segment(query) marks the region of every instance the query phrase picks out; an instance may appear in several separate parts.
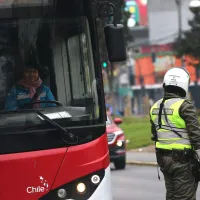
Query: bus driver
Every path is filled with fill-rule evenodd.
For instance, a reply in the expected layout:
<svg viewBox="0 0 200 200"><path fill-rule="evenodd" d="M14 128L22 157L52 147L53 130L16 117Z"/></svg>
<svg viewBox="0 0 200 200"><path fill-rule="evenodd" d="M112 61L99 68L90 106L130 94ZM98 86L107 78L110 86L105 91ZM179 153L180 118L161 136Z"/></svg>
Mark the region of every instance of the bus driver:
<svg viewBox="0 0 200 200"><path fill-rule="evenodd" d="M23 75L22 79L16 84L13 86L7 96L5 104L5 110L14 110L19 109L24 107L24 104L28 103L31 101L43 100L47 100L54 101L55 99L50 89L50 88L43 84L42 85L42 81L39 76L39 66L36 62L30 62L26 64ZM51 107L55 106L55 104L45 103L36 103L38 104L34 104L30 107L35 108L40 108Z"/></svg>

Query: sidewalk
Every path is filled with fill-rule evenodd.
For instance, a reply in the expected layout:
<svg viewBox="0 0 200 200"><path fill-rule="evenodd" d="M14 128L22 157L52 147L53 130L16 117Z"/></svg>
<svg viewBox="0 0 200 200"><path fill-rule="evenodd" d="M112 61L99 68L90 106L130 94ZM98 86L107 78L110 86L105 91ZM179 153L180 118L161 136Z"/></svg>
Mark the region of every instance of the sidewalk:
<svg viewBox="0 0 200 200"><path fill-rule="evenodd" d="M127 159L126 163L128 164L137 165L156 166L157 166L157 164L155 152L155 148L154 146L151 146L147 147L139 149L127 151L127 156L126 161Z"/></svg>

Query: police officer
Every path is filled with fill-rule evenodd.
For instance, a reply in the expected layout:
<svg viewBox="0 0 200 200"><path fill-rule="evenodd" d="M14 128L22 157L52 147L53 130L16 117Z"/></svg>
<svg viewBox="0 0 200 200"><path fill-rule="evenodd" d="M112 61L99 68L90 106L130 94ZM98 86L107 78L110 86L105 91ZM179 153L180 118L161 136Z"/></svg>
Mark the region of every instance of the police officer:
<svg viewBox="0 0 200 200"><path fill-rule="evenodd" d="M175 68L168 70L164 77L163 85L164 91L164 97L153 105L150 110L150 119L152 126L152 132L153 136L152 138L156 144L156 155L158 164L164 176L166 189L166 200L196 200L196 194L198 183L195 178L192 171L194 150L200 149L200 125L199 125L195 106L191 102L186 99L190 82L190 75L184 68Z"/></svg>

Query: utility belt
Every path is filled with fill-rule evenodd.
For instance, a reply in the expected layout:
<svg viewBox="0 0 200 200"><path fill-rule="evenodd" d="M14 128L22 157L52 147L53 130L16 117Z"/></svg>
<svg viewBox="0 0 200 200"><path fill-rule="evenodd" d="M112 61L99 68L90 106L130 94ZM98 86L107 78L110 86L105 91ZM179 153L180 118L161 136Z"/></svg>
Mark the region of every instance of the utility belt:
<svg viewBox="0 0 200 200"><path fill-rule="evenodd" d="M179 162L191 162L192 167L192 171L194 178L195 176L195 181L198 183L200 180L200 162L198 162L194 155L195 155L193 150L189 149L180 150L176 149L169 150L161 149L156 148L156 152L157 158L158 160L158 157L172 157L173 160Z"/></svg>
<svg viewBox="0 0 200 200"><path fill-rule="evenodd" d="M157 156L168 157L172 157L173 160L176 161L180 162L185 161L190 161L194 159L194 151L190 149L185 148L185 149L182 150L176 149L169 150L156 148L156 152Z"/></svg>

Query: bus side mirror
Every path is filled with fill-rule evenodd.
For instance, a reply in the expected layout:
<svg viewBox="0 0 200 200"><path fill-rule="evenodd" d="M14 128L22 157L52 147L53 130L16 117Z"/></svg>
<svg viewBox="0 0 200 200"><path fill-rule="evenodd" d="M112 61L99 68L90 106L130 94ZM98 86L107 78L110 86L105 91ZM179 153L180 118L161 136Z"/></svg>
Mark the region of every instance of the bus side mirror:
<svg viewBox="0 0 200 200"><path fill-rule="evenodd" d="M117 25L111 24L107 24L104 29L105 37L108 53L109 61L112 62L117 62L126 61L126 47L124 37L124 26L121 24L115 24Z"/></svg>

